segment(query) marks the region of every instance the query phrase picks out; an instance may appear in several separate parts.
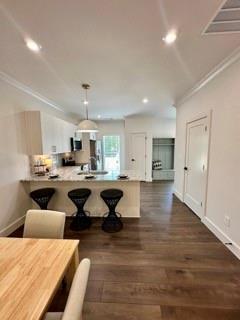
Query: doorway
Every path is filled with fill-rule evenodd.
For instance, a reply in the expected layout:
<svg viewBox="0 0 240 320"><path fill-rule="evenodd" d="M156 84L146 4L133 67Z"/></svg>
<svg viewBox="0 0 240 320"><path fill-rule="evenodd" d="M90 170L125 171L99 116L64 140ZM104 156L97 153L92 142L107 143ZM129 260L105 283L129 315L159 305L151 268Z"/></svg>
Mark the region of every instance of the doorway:
<svg viewBox="0 0 240 320"><path fill-rule="evenodd" d="M205 208L205 203L207 183L208 157L209 131L210 129L209 120L207 116L195 120L187 123L186 130L186 149L185 162L184 173L185 171L184 180L184 203L195 213L201 218L203 217Z"/></svg>
<svg viewBox="0 0 240 320"><path fill-rule="evenodd" d="M131 136L131 160L130 158L131 165L131 169L135 172L136 172L139 177L142 181L146 181L146 133L132 133Z"/></svg>

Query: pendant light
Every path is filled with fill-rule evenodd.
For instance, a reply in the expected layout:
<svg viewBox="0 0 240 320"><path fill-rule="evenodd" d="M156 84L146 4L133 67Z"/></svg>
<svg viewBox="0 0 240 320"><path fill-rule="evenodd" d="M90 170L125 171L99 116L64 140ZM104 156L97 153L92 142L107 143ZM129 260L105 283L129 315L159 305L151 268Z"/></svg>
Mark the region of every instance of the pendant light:
<svg viewBox="0 0 240 320"><path fill-rule="evenodd" d="M85 97L84 104L86 107L86 119L80 122L78 126L78 130L76 131L83 132L98 132L98 127L96 123L95 122L88 119L88 106L89 102L88 99L87 90L91 89L89 84L82 84L82 87L85 91Z"/></svg>

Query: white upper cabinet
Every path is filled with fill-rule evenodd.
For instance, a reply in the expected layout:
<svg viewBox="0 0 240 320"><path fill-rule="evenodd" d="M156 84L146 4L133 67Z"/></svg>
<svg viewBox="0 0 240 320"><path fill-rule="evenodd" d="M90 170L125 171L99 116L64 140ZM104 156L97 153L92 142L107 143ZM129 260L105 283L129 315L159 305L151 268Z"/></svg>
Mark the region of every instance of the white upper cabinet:
<svg viewBox="0 0 240 320"><path fill-rule="evenodd" d="M41 112L39 111L25 111L26 131L26 137L28 145L28 155L46 154L50 154L70 152L71 151L70 138L75 136L74 135L77 127L73 124L63 120Z"/></svg>

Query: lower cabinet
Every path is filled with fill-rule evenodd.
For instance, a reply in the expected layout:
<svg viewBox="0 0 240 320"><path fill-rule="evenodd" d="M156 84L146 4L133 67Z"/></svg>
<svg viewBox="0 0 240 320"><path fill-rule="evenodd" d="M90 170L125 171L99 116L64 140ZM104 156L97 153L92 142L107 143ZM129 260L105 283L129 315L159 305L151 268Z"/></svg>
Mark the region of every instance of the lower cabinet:
<svg viewBox="0 0 240 320"><path fill-rule="evenodd" d="M174 170L155 170L151 171L153 172L152 176L153 180L174 180L174 172L175 174Z"/></svg>

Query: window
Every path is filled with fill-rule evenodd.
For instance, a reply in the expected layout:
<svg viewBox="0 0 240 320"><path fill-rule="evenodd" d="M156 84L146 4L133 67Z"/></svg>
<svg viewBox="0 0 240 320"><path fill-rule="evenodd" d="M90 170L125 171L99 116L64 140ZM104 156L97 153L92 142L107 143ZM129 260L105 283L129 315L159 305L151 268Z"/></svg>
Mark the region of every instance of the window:
<svg viewBox="0 0 240 320"><path fill-rule="evenodd" d="M103 156L104 170L109 170L120 171L120 136L103 136Z"/></svg>

